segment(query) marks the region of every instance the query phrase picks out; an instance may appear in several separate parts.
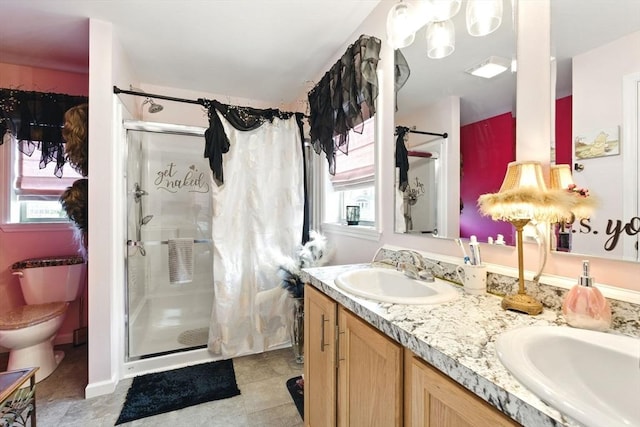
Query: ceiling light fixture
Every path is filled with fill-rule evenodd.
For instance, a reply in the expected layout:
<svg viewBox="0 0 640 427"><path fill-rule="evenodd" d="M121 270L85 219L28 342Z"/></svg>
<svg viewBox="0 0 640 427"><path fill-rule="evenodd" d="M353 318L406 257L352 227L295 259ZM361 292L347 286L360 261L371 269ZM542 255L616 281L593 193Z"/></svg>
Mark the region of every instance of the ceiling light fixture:
<svg viewBox="0 0 640 427"><path fill-rule="evenodd" d="M508 69L511 65L511 60L496 56L491 56L480 63L464 71L469 74L480 77L489 79L494 77L502 73Z"/></svg>
<svg viewBox="0 0 640 427"><path fill-rule="evenodd" d="M485 36L495 31L501 24L503 12L503 0L469 0L466 7L466 24L469 34L473 36Z"/></svg>
<svg viewBox="0 0 640 427"><path fill-rule="evenodd" d="M445 21L454 17L459 11L461 7L461 0L424 0L424 7L429 17L429 21Z"/></svg>
<svg viewBox="0 0 640 427"><path fill-rule="evenodd" d="M443 58L451 54L455 49L455 28L453 23L450 19L445 21L431 22L427 25L426 33L427 45L427 57L434 59L438 59Z"/></svg>
<svg viewBox="0 0 640 427"><path fill-rule="evenodd" d="M415 39L414 20L411 5L401 1L392 7L387 16L386 31L387 37L387 41L393 49L399 49L411 45Z"/></svg>
<svg viewBox="0 0 640 427"><path fill-rule="evenodd" d="M415 32L426 25L427 52L429 58L438 59L448 56L455 50L455 27L451 20L461 9L462 0L421 0L418 12L423 17L418 17L411 5L400 0L390 10L387 16L387 42L394 49L404 48L412 44L415 39ZM501 25L503 9L503 0L468 0L466 11L466 25L469 32L472 36L481 36L489 34L497 29Z"/></svg>

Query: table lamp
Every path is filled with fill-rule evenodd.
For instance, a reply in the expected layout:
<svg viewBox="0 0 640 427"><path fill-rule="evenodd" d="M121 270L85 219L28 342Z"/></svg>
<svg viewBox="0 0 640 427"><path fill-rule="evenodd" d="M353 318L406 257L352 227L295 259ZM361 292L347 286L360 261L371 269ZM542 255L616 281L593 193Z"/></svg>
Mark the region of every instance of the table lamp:
<svg viewBox="0 0 640 427"><path fill-rule="evenodd" d="M522 234L523 229L531 220L542 221L555 221L570 210L570 193L562 191L548 191L543 176L541 163L536 161L516 161L509 164L500 190L496 193L484 194L479 197L478 204L482 214L489 216L494 220L508 221L516 228L517 237L519 290L517 294L506 295L502 301L502 308L506 310L513 310L533 315L542 313L542 303L526 293L524 281Z"/></svg>
<svg viewBox="0 0 640 427"><path fill-rule="evenodd" d="M573 180L570 166L566 164L560 164L550 166L550 190L563 190L569 192L570 211L565 215L567 222L572 222L578 219L589 218L597 206L597 199L590 195L588 190L577 187Z"/></svg>

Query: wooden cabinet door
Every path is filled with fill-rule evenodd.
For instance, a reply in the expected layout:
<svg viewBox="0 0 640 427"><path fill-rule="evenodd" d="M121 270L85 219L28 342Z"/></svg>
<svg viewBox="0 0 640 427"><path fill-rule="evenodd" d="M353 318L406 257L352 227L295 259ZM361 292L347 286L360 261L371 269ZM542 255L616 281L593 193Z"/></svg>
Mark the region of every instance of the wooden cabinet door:
<svg viewBox="0 0 640 427"><path fill-rule="evenodd" d="M338 414L338 426L361 427L380 427L403 426L402 401L403 397L402 378L403 355L401 346L388 338L345 309L340 307L338 311L339 346L338 357L338 394L337 398Z"/></svg>
<svg viewBox="0 0 640 427"><path fill-rule="evenodd" d="M308 284L305 288L304 349L304 372L305 376L304 391L304 425L310 427L334 427L336 423L336 373L335 362L336 346L335 335L337 306L335 302Z"/></svg>
<svg viewBox="0 0 640 427"><path fill-rule="evenodd" d="M436 369L415 356L411 351L405 349L405 427L456 427L517 426L520 425Z"/></svg>

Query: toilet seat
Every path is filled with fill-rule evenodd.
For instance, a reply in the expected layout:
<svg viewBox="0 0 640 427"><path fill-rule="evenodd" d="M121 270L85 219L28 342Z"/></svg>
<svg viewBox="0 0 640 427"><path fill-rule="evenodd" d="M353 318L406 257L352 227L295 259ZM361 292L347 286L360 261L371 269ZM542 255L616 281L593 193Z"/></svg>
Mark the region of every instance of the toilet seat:
<svg viewBox="0 0 640 427"><path fill-rule="evenodd" d="M7 312L0 314L0 330L14 330L36 325L47 321L65 313L68 305L68 302L54 302L43 304L25 305L15 308Z"/></svg>

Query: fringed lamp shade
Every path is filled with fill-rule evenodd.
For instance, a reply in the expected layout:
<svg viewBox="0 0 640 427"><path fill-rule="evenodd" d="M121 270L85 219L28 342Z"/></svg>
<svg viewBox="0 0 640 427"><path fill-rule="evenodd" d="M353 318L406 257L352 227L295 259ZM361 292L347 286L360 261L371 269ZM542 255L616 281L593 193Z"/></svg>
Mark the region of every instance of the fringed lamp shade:
<svg viewBox="0 0 640 427"><path fill-rule="evenodd" d="M590 195L584 190L577 190L571 172L570 166L565 164L551 166L550 171L550 188L553 190L561 190L566 192L570 196L566 199L570 203L569 212L565 215L565 219L569 220L573 218L589 218L597 206L597 199Z"/></svg>
<svg viewBox="0 0 640 427"><path fill-rule="evenodd" d="M523 244L522 236L523 228L531 219L540 222L558 222L558 218L563 218L569 210L569 193L561 190L548 190L545 183L540 162L532 161L519 161L509 163L503 183L498 193L481 195L478 200L481 213L492 217L493 220L501 220L511 222L516 230L518 257L518 278L519 288L517 294L506 295L501 302L504 310L514 310L533 315L541 314L543 305L536 299L526 293L524 281Z"/></svg>
<svg viewBox="0 0 640 427"><path fill-rule="evenodd" d="M570 199L567 192L547 189L544 179L540 162L532 161L518 161L509 163L505 177L499 192L481 195L477 201L482 214L489 216L494 220L511 221L517 219L527 219L541 222L546 221L556 222L558 218L565 217Z"/></svg>

